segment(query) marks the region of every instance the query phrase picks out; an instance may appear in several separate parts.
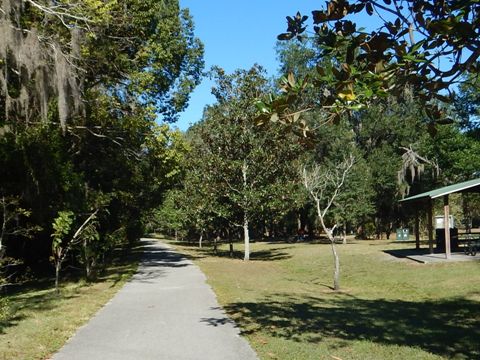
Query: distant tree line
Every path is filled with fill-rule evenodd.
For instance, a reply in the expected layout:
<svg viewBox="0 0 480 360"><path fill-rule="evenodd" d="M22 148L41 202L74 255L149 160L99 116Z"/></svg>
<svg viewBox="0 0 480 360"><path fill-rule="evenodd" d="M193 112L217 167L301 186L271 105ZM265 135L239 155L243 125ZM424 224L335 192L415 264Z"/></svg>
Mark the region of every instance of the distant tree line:
<svg viewBox="0 0 480 360"><path fill-rule="evenodd" d="M301 119L269 115L268 122L258 115L258 110L263 111L264 101L255 110L252 106L254 100L268 98L267 94L293 79L313 76L320 58L325 71L332 71L332 58L324 55L313 41L280 43L277 52L282 65L280 72L294 75L269 82L259 66L226 74L220 69L214 69L216 103L206 108L202 120L187 131L185 138L190 150L184 160L184 177L176 187L168 193L166 202L153 213L154 225L161 231L175 233L185 239L199 241L200 247L207 238L214 246L219 239L229 242L233 254L233 241L245 241L247 260L249 239L272 239L283 240L296 235L299 229L313 233L322 231L314 204L302 181L301 169L316 166L333 169L350 156L355 159L324 220L328 229L334 227L341 233L354 233L358 238L390 236L396 227L408 225L409 208L400 208L398 201L408 194L429 190L434 187L473 178L480 167L480 148L476 121L478 114L478 88L467 82L459 88L455 100L442 108L454 122L432 127L429 115L410 87L406 86L399 96L389 96L372 101L368 107L358 107L332 120L331 113L319 107L301 111ZM298 103L313 104L323 89L314 86L305 88L301 98L294 99ZM301 133L307 127L309 134Z"/></svg>

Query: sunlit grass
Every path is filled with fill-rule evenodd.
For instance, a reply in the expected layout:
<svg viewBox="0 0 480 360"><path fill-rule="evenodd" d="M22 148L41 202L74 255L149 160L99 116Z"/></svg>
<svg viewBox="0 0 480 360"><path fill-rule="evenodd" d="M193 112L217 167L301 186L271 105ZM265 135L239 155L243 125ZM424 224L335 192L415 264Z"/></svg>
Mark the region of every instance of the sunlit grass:
<svg viewBox="0 0 480 360"><path fill-rule="evenodd" d="M53 279L48 279L31 283L10 291L12 293L7 296L11 308L9 317L4 321L0 322L0 359L4 360L39 359L46 359L58 349L107 302L108 302L137 269L140 249L136 249L129 257L125 257L107 268L103 275L95 282L91 283L64 280L61 284L61 295L57 295L53 286Z"/></svg>
<svg viewBox="0 0 480 360"><path fill-rule="evenodd" d="M480 262L421 264L408 260L395 258L383 251L411 247L415 245L381 241L364 241L338 246L341 264L341 291L337 293L331 290L333 283L333 261L329 245L304 243L299 244L271 243L253 243L252 261L246 263L239 258L213 257L210 249L199 250L189 246L178 246L180 250L191 254L204 272L225 309L238 324L262 359L469 359L480 358ZM221 248L223 256L226 248Z"/></svg>

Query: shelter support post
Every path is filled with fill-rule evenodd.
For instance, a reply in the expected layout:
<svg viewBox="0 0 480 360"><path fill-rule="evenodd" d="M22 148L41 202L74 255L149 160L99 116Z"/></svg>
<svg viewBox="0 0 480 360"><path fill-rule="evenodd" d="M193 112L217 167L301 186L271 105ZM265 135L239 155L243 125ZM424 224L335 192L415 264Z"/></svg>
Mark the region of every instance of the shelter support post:
<svg viewBox="0 0 480 360"><path fill-rule="evenodd" d="M445 238L445 255L446 259L450 259L451 255L450 238L450 234L449 213L449 197L450 196L446 195L442 198L444 198L444 218Z"/></svg>
<svg viewBox="0 0 480 360"><path fill-rule="evenodd" d="M419 222L420 224L419 218L419 214L417 210L415 216L415 234L416 248L417 250L420 249L420 237Z"/></svg>
<svg viewBox="0 0 480 360"><path fill-rule="evenodd" d="M427 215L428 219L427 218L428 228L428 233L429 249L429 253L433 255L433 212L432 207L433 209L432 199L429 199Z"/></svg>

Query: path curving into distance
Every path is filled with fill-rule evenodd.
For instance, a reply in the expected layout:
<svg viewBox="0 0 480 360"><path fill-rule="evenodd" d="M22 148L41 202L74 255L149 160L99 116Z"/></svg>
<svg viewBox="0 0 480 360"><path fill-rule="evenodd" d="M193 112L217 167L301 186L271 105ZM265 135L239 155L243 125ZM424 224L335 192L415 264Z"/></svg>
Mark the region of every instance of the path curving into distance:
<svg viewBox="0 0 480 360"><path fill-rule="evenodd" d="M143 238L142 242L145 250L138 271L126 285L95 316L72 337L60 351L53 356L53 360L188 360L251 360L258 359L255 353L247 342L239 336L239 331L220 307L210 286L206 284L206 277L192 262L166 245L154 239Z"/></svg>

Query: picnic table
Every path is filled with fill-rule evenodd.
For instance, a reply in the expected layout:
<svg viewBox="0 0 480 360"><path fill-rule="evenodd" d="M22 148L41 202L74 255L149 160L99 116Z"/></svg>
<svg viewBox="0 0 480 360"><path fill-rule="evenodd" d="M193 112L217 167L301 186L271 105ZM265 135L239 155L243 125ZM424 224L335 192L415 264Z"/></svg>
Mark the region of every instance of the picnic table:
<svg viewBox="0 0 480 360"><path fill-rule="evenodd" d="M477 251L480 247L480 233L467 233L463 234L459 234L459 238L458 241L463 244L463 247L465 254L475 256L477 252Z"/></svg>

